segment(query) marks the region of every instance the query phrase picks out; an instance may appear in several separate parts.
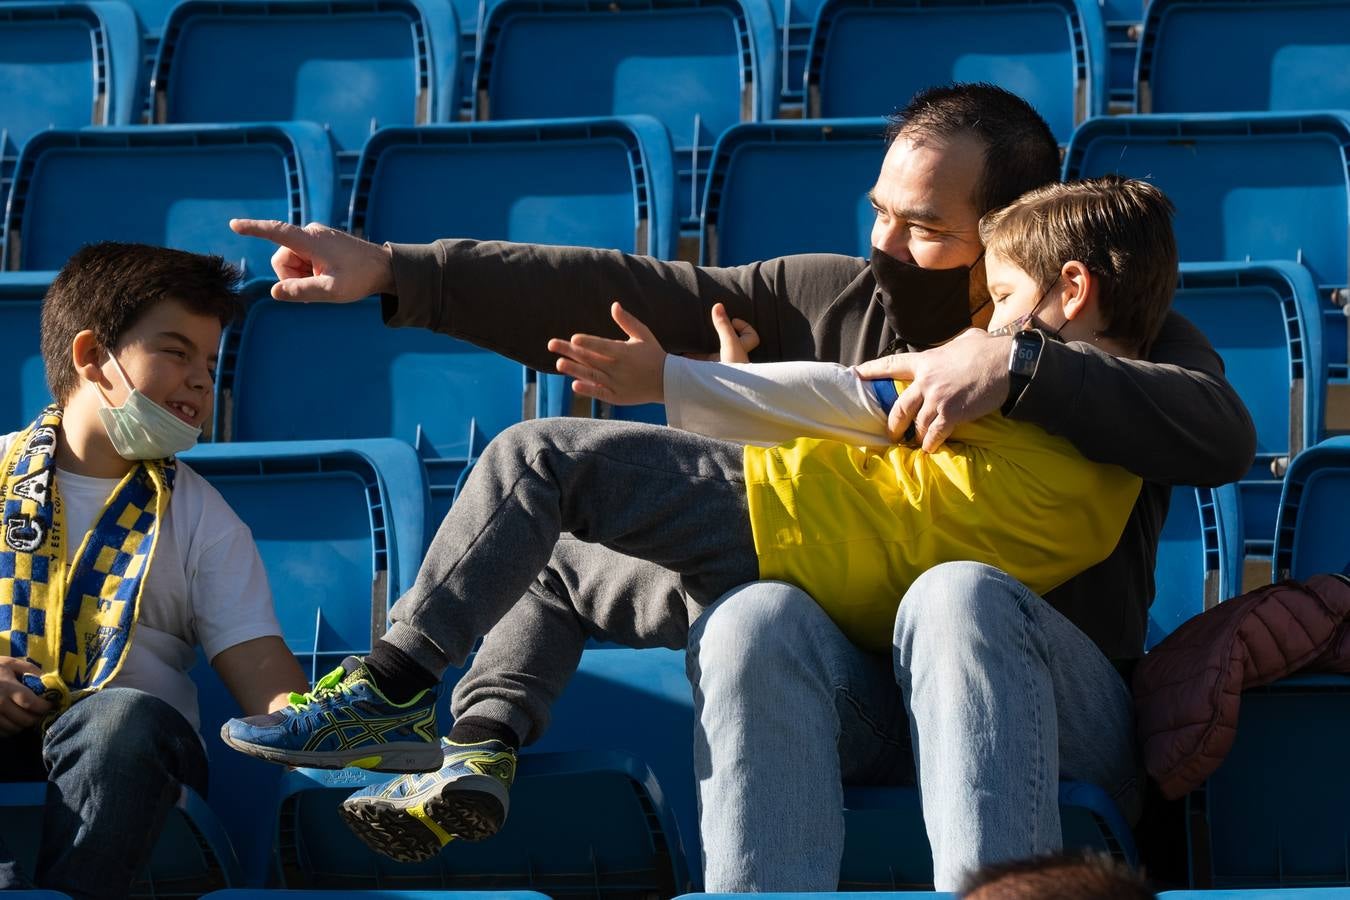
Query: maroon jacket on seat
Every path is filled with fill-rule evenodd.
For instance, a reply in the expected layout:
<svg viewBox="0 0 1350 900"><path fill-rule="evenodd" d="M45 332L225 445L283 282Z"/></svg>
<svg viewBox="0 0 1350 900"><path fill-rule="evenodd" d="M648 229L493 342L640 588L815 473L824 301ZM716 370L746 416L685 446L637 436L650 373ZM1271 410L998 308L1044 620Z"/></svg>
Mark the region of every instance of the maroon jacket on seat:
<svg viewBox="0 0 1350 900"><path fill-rule="evenodd" d="M1134 672L1133 683L1138 734L1143 746L1145 767L1168 798L1179 798L1201 784L1221 764L1236 735L1241 690L1265 685L1296 672L1350 672L1350 578L1339 575L1314 575L1304 582L1283 581L1228 600L1182 624L1142 660Z"/></svg>

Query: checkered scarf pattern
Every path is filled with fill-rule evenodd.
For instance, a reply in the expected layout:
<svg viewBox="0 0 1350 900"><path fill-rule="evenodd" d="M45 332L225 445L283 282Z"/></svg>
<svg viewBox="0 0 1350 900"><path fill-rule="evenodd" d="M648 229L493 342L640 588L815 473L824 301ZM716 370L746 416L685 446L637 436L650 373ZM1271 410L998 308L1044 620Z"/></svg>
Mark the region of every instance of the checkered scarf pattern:
<svg viewBox="0 0 1350 900"><path fill-rule="evenodd" d="M56 483L55 456L62 418L62 409L51 405L13 442L0 465L0 500L4 505L0 522L0 655L29 659L42 670L41 684L29 683L56 704L58 714L81 697L102 687L117 674L130 647L142 593L154 556L159 531L171 494L175 469L173 459L139 462L115 487L75 555L73 564L68 562L65 512Z"/></svg>

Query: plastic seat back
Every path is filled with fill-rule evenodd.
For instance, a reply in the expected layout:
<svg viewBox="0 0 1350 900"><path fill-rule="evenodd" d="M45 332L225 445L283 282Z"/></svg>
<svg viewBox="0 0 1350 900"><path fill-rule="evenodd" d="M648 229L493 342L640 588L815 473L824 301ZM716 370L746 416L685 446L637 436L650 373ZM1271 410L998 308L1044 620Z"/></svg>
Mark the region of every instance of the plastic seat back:
<svg viewBox="0 0 1350 900"><path fill-rule="evenodd" d="M101 240L136 241L219 255L244 266L248 275L270 273L271 244L231 233L227 223L231 217L275 219L299 225L313 219L326 219L331 212L334 182L331 149L326 135L316 124L290 123L282 125L172 126L44 132L30 140L20 158L5 226L6 266L13 270L58 269L79 246Z"/></svg>
<svg viewBox="0 0 1350 900"><path fill-rule="evenodd" d="M202 444L182 458L215 487L252 532L268 576L283 636L312 683L351 654L365 654L384 629L387 608L415 579L425 540L427 499L425 480L415 452L404 442L386 439L362 441L303 441L279 443ZM213 671L200 659L192 675L198 687L202 726L210 762L211 804L227 827L250 882L260 882L269 870L271 809L266 799L275 795L282 769L227 749L218 736L220 724L240 711Z"/></svg>
<svg viewBox="0 0 1350 900"><path fill-rule="evenodd" d="M121 125L131 123L140 111L136 90L140 61L140 41L134 14L123 3L92 0L85 2L0 2L0 128L8 134L8 149L0 142L0 153L9 157L33 135L48 128L75 128L92 125Z"/></svg>
<svg viewBox="0 0 1350 900"><path fill-rule="evenodd" d="M1077 123L1106 112L1106 41L1097 3L1068 0L995 0L983 2L930 2L902 0L880 4L864 0L828 0L820 8L814 27L807 71L807 115L813 118L871 116L889 113L920 89L950 82L991 82L1024 98L1037 109L1061 143L1067 141Z"/></svg>
<svg viewBox="0 0 1350 900"><path fill-rule="evenodd" d="M1169 510L1159 541L1155 572L1155 596L1150 606L1146 649L1150 649L1185 621L1240 591L1243 559L1242 530L1237 486L1227 485L1217 489L1173 487Z"/></svg>
<svg viewBox="0 0 1350 900"><path fill-rule="evenodd" d="M1140 42L1137 95L1139 112L1221 112L1350 109L1350 25L1350 3L1345 0L1301 0L1295 3L1270 0L1236 3L1225 0L1150 0ZM1201 48L1213 48L1214 52L1196 52Z"/></svg>
<svg viewBox="0 0 1350 900"><path fill-rule="evenodd" d="M615 249L673 259L678 235L674 191L674 170L669 139L659 122L645 115L621 118L519 123L478 123L380 131L367 142L360 161L351 212L351 230L376 242L424 242L447 236Z"/></svg>
<svg viewBox="0 0 1350 900"><path fill-rule="evenodd" d="M1317 573L1350 574L1350 543L1346 539L1346 509L1350 507L1350 437L1333 437L1310 448L1290 463L1281 500L1273 576L1277 578L1304 578Z"/></svg>
<svg viewBox="0 0 1350 900"><path fill-rule="evenodd" d="M10 350L0 362L0 433L21 429L31 422L51 400L39 341L41 305L53 273L0 273L0 334L4 334Z"/></svg>
<svg viewBox="0 0 1350 900"><path fill-rule="evenodd" d="M685 228L696 229L708 152L718 136L735 122L772 118L777 101L777 68L772 17L766 0L621 0L600 6L569 0L501 0L488 6L474 78L475 119L524 119L641 114L653 115L669 129L679 163L678 203Z"/></svg>
<svg viewBox="0 0 1350 900"><path fill-rule="evenodd" d="M344 160L343 174L349 175L364 141L378 127L453 121L457 114L456 77L459 36L453 6L419 0L359 0L219 3L208 0L187 0L172 8L155 63L153 86L154 122L172 123L306 120L326 126Z"/></svg>
<svg viewBox="0 0 1350 900"><path fill-rule="evenodd" d="M1322 317L1313 280L1305 268L1295 263L1184 264L1173 307L1203 331L1224 361L1226 376L1246 405L1255 424L1257 437L1256 460L1241 486L1247 553L1268 558L1272 553L1283 471L1289 459L1321 438L1324 420L1326 369L1323 359Z"/></svg>
<svg viewBox="0 0 1350 900"><path fill-rule="evenodd" d="M870 233L875 214L868 198L886 149L882 139L886 121L879 119L741 124L729 129L718 142L713 158L701 232L701 262L706 265L736 265L793 253L824 252L866 256L870 253Z"/></svg>
<svg viewBox="0 0 1350 900"><path fill-rule="evenodd" d="M1330 378L1346 378L1346 317L1329 301L1333 291L1345 291L1350 270L1350 116L1341 113L1269 114L1238 115L1158 115L1093 119L1076 132L1066 155L1065 178L1074 179L1112 173L1149 179L1168 194L1178 210L1174 222L1182 262L1281 260L1300 262L1311 272L1321 307L1324 356Z"/></svg>

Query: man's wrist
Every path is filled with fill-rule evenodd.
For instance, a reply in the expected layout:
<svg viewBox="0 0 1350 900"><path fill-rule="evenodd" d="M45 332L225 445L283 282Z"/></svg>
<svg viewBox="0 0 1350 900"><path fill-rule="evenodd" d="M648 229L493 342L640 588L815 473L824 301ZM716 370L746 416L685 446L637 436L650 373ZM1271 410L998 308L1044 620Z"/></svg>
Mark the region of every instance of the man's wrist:
<svg viewBox="0 0 1350 900"><path fill-rule="evenodd" d="M1019 332L1012 336L1006 372L1008 384L1007 395L1000 411L1006 417L1010 415L1034 377L1045 342L1045 335L1037 329Z"/></svg>

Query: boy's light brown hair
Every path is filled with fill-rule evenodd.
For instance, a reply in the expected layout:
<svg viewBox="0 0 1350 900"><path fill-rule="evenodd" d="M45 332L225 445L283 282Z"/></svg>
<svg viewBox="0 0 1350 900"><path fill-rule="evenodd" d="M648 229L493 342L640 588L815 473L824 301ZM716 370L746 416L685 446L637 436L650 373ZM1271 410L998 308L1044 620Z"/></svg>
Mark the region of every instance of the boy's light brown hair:
<svg viewBox="0 0 1350 900"><path fill-rule="evenodd" d="M986 249L1023 270L1045 290L1050 289L1065 263L1074 259L1085 265L1098 281L1098 303L1107 326L1100 333L1146 353L1161 328L1170 307L1178 278L1178 253L1172 226L1173 204L1157 187L1143 181L1109 175L1080 181L1050 184L1031 190L1007 206L986 215L980 222L980 237Z"/></svg>
<svg viewBox="0 0 1350 900"><path fill-rule="evenodd" d="M102 242L82 247L67 262L46 292L41 311L40 342L48 385L56 401L64 405L80 383L71 355L75 335L86 329L93 331L101 347L116 349L122 337L148 311L164 301L176 301L191 313L215 317L224 328L243 309L239 290L241 271L218 257L135 243Z"/></svg>

